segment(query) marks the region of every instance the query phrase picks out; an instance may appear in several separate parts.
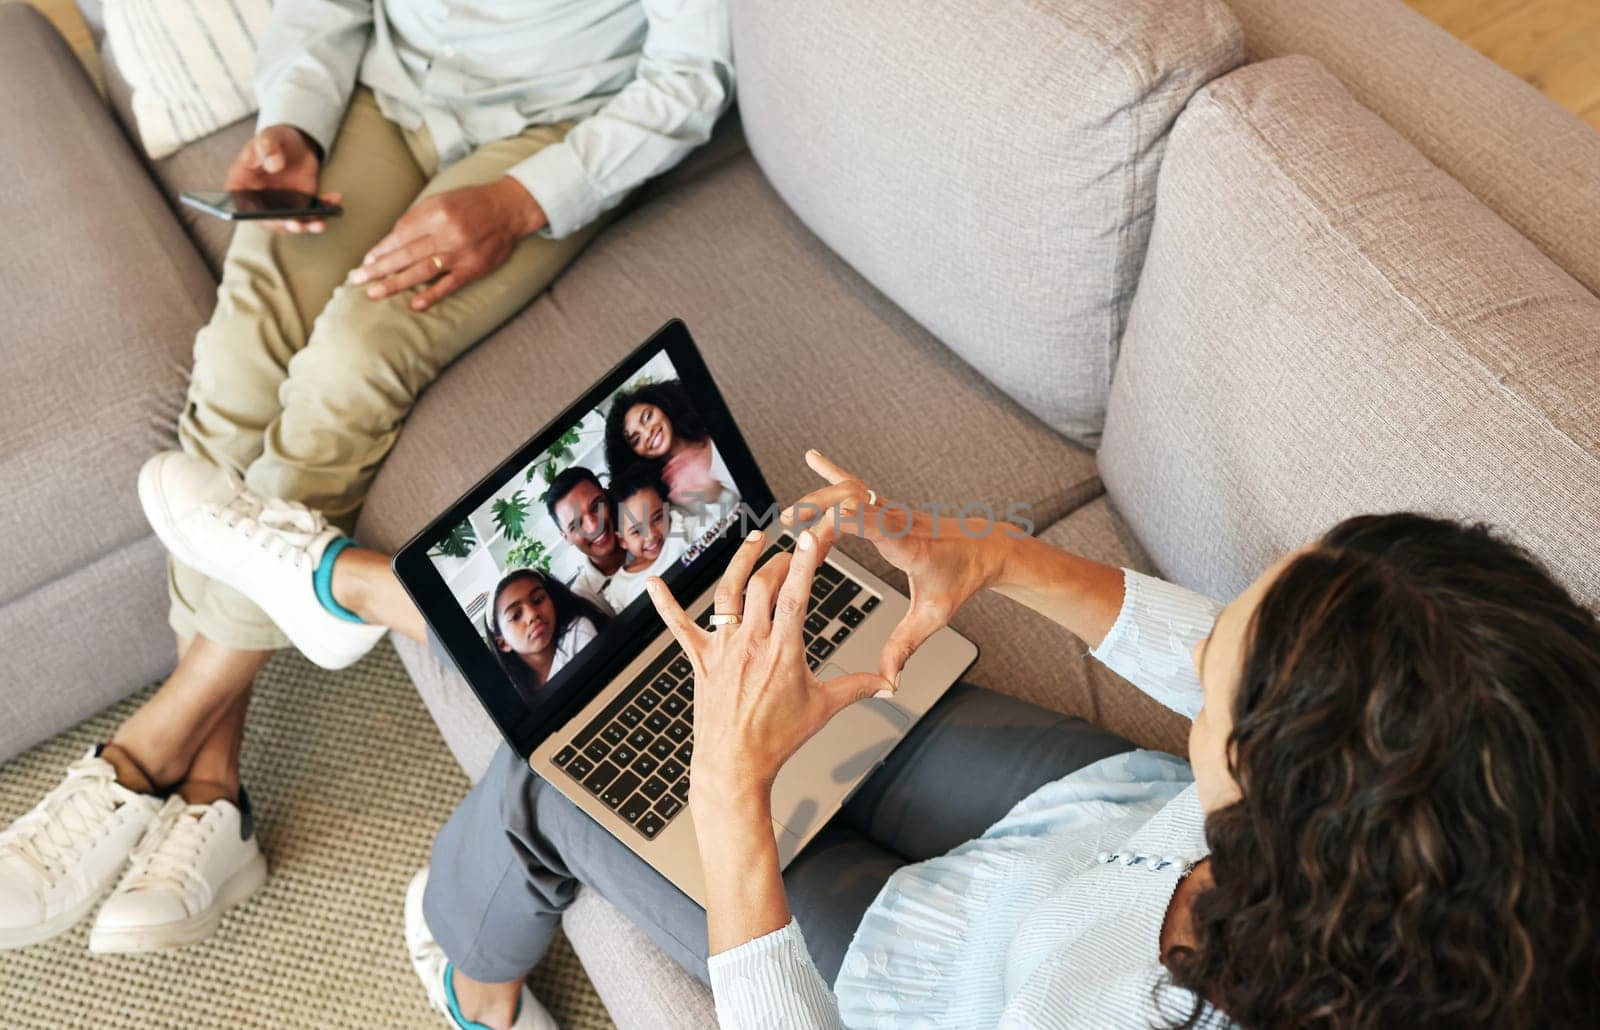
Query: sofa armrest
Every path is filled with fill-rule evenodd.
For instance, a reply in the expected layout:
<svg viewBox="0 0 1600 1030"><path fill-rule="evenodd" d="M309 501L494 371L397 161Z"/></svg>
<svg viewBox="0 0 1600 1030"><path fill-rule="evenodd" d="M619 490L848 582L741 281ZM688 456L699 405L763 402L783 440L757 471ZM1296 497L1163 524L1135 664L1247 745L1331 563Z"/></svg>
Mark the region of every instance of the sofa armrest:
<svg viewBox="0 0 1600 1030"><path fill-rule="evenodd" d="M1595 191L1600 179L1600 132L1398 0L1228 0L1245 29L1248 56L1256 60L1294 54L1313 56L1331 70L1363 105L1376 112L1423 153L1592 292L1600 296L1600 208Z"/></svg>
<svg viewBox="0 0 1600 1030"><path fill-rule="evenodd" d="M648 937L594 890L584 887L563 917L563 928L615 1023L622 1030L694 1030L717 1026L711 991L670 959Z"/></svg>
<svg viewBox="0 0 1600 1030"><path fill-rule="evenodd" d="M1272 561L1352 515L1409 510L1490 523L1534 554L1586 605L1600 600L1600 301L1348 93L1335 77L1309 57L1286 57L1248 66L1201 90L1174 130L1160 180L1152 240L1115 378L1100 468L1113 501L1168 576L1218 597L1232 596Z"/></svg>

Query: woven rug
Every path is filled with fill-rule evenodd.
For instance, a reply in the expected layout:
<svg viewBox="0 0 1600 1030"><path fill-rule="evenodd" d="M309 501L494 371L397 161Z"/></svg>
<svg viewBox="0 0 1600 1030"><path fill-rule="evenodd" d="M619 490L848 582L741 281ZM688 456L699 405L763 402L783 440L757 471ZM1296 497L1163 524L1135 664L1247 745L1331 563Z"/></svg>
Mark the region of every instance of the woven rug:
<svg viewBox="0 0 1600 1030"><path fill-rule="evenodd" d="M0 955L0 1025L10 1028L120 1027L267 1028L303 1027L443 1027L409 965L402 939L402 894L413 873L426 862L432 836L465 791L468 783L446 748L391 647L384 643L356 667L336 673L322 671L290 651L277 656L259 677L243 747L243 781L256 806L260 837L272 870L267 886L228 916L212 939L182 950L139 956L93 956L87 950L89 919L53 941ZM58 782L66 765L109 734L145 695L146 691L0 766L0 826L10 822ZM570 946L560 937L529 982L563 1027L578 1030L612 1025Z"/></svg>

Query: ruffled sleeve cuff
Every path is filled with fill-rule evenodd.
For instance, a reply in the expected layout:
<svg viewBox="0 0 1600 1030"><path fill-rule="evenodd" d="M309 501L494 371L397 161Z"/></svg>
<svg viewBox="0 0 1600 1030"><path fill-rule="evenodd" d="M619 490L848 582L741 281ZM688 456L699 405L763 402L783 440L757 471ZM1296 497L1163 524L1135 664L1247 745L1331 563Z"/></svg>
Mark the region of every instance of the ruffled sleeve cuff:
<svg viewBox="0 0 1600 1030"><path fill-rule="evenodd" d="M797 923L792 919L785 927L719 954L711 956L708 963L719 1024L724 1030L763 1030L778 1026L817 1030L841 1028L837 1002L812 961Z"/></svg>
<svg viewBox="0 0 1600 1030"><path fill-rule="evenodd" d="M1202 692L1191 658L1194 647L1210 633L1224 604L1183 587L1124 568L1124 600L1115 624L1092 654L1105 665L1162 704L1192 719L1202 705Z"/></svg>

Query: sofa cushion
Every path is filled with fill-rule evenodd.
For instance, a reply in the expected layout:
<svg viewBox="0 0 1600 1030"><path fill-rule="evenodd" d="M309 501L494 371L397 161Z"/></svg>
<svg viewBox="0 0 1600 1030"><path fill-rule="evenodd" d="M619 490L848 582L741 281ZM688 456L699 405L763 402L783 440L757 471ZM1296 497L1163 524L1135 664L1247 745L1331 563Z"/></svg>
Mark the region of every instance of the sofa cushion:
<svg viewBox="0 0 1600 1030"><path fill-rule="evenodd" d="M1116 377L1100 465L1110 494L1160 566L1179 580L1225 596L1241 588L1273 559L1355 513L1417 509L1492 523L1532 550L1588 604L1600 598L1600 301L1351 96L1329 72L1311 58L1293 57L1246 67L1202 90L1176 125L1163 168L1151 245Z"/></svg>
<svg viewBox="0 0 1600 1030"><path fill-rule="evenodd" d="M221 189L229 167L253 133L254 123L246 118L191 143L162 159L148 162L149 167L181 223L200 250L213 275L219 278L222 261L232 237L232 224L177 202L178 194L185 191ZM108 99L129 140L137 141L138 135L133 108L132 89L109 45L102 44L100 48L102 70Z"/></svg>
<svg viewBox="0 0 1600 1030"><path fill-rule="evenodd" d="M679 966L622 913L596 891L584 886L563 916L563 928L609 1014L619 1030L703 1030L717 1025L714 1003L710 989Z"/></svg>
<svg viewBox="0 0 1600 1030"><path fill-rule="evenodd" d="M672 315L686 318L777 497L791 500L819 484L801 460L805 448L816 445L893 497L914 501L1024 506L1036 525L1046 526L1100 492L1091 455L1065 441L986 382L838 260L790 214L747 156L727 161L628 215L605 232L531 308L455 364L420 400L397 446L376 479L357 534L368 543L391 550L408 538ZM872 553L866 562L880 573L888 568ZM430 704L427 678L412 664Z"/></svg>
<svg viewBox="0 0 1600 1030"><path fill-rule="evenodd" d="M0 605L0 640L11 642L4 665L0 665L0 764L170 673L175 659L174 638L167 624L166 551L152 534L105 554L81 557L78 567Z"/></svg>
<svg viewBox="0 0 1600 1030"><path fill-rule="evenodd" d="M0 10L0 137L21 143L0 148L0 175L8 185L0 197L7 237L0 254L0 281L10 285L6 330L7 395L0 411L0 523L13 528L0 542L0 603L150 534L134 495L137 468L148 455L173 443L173 426L183 401L193 334L209 313L215 287L106 111L77 60L45 20L25 4Z"/></svg>
<svg viewBox="0 0 1600 1030"><path fill-rule="evenodd" d="M1228 0L1245 28L1247 48L1252 60L1297 53L1317 58L1339 77L1362 104L1379 114L1437 165L1450 174L1592 292L1600 294L1600 134L1552 100L1398 0Z"/></svg>
<svg viewBox="0 0 1600 1030"><path fill-rule="evenodd" d="M1052 0L962 3L749 0L734 11L741 103L751 148L777 189L811 229L864 276L963 358L1056 429L1088 443L1099 435L1112 365L1144 250L1162 145L1172 121L1194 90L1242 60L1241 32L1222 0Z"/></svg>
<svg viewBox="0 0 1600 1030"><path fill-rule="evenodd" d="M0 541L0 637L10 642L14 658L0 672L0 759L157 677L171 661L171 636L165 631L161 556L136 499L136 470L151 453L174 446L174 424L184 399L192 337L211 309L214 285L69 48L40 13L27 4L0 4L0 137L9 142L0 148L0 220L7 232L0 254L0 282L7 284L4 397L0 407L0 523L9 530Z"/></svg>

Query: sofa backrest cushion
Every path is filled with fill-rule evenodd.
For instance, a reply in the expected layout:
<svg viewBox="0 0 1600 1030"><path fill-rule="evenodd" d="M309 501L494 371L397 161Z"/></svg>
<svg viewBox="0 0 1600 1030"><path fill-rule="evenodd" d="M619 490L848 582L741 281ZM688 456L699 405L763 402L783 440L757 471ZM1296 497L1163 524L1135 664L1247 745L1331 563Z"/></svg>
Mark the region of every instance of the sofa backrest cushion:
<svg viewBox="0 0 1600 1030"><path fill-rule="evenodd" d="M1359 102L1384 118L1436 165L1446 171L1597 296L1600 288L1600 133L1550 98L1457 39L1400 0L1228 0L1245 28L1247 53L1254 60L1296 54L1316 57L1348 87ZM1455 4L1464 15L1473 5Z"/></svg>
<svg viewBox="0 0 1600 1030"><path fill-rule="evenodd" d="M1115 378L1100 467L1112 500L1164 573L1222 598L1236 592L1274 559L1356 513L1416 510L1491 523L1528 548L1591 606L1600 596L1600 301L1362 105L1314 59L1293 56L1248 66L1208 86L1191 103L1172 133L1162 173L1151 244Z"/></svg>
<svg viewBox="0 0 1600 1030"><path fill-rule="evenodd" d="M973 366L1055 428L1082 442L1098 439L1112 364L1143 255L1163 143L1173 119L1196 89L1243 59L1240 29L1222 0L885 0L868 4L854 0L745 0L734 8L741 111L750 147L770 181L803 221L842 257Z"/></svg>

